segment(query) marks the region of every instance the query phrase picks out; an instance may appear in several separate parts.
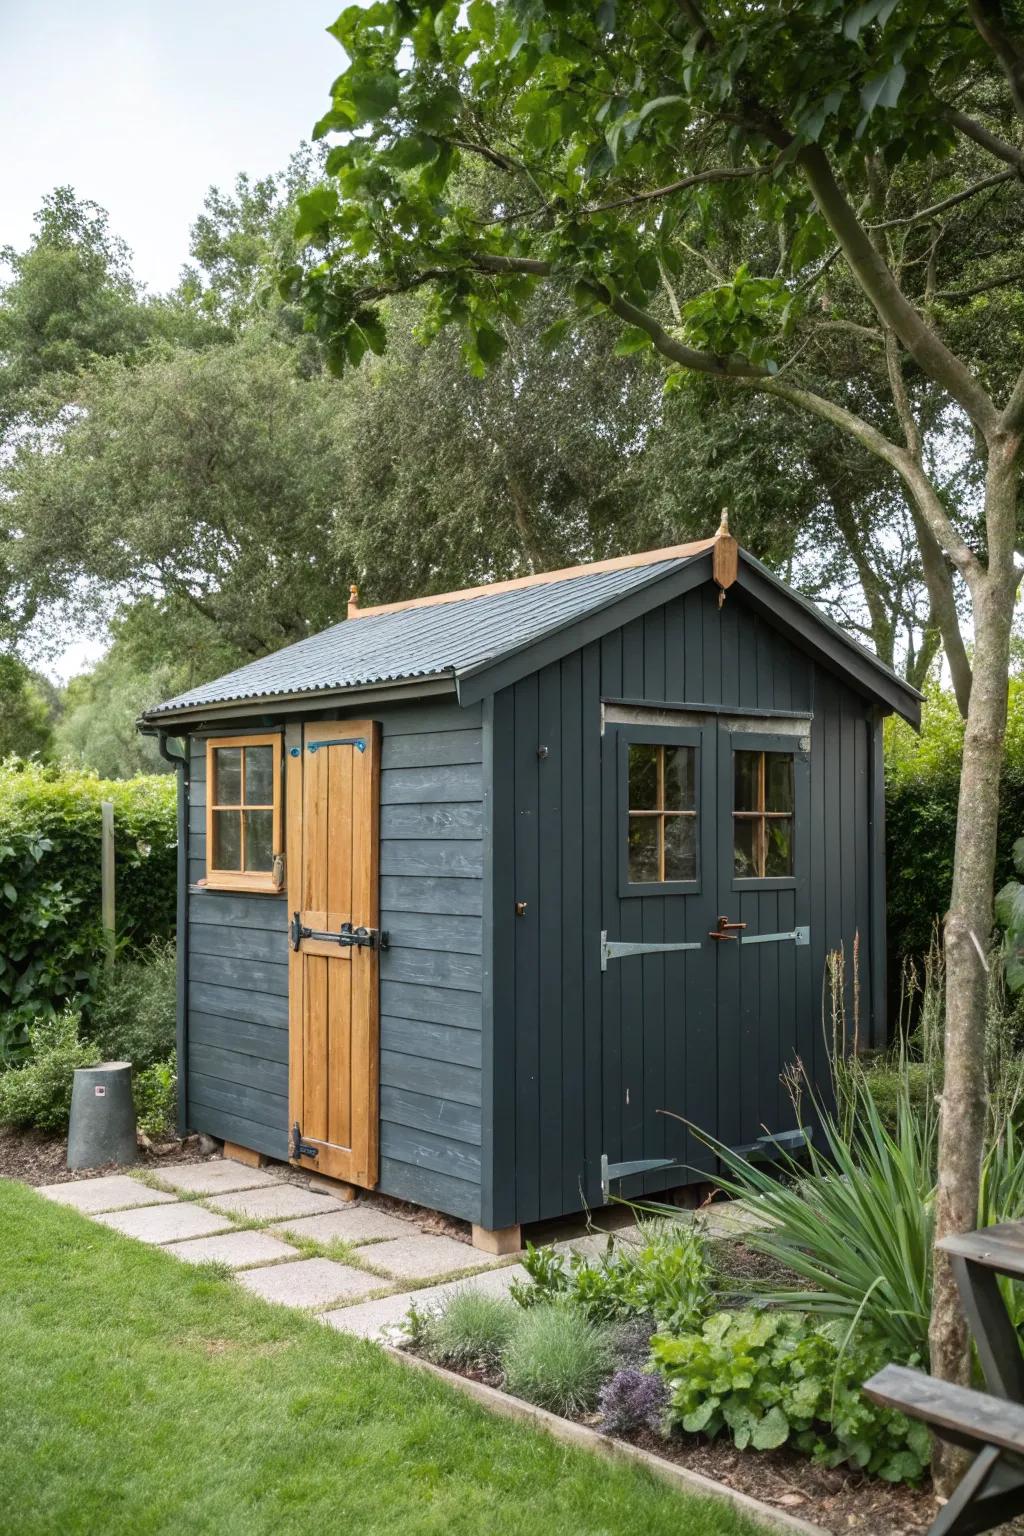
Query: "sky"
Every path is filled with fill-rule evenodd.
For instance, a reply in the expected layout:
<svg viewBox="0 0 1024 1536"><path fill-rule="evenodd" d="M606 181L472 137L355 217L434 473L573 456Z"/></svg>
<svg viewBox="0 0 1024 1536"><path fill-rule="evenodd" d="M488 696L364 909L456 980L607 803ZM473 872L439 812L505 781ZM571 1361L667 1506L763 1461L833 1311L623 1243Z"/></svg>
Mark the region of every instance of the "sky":
<svg viewBox="0 0 1024 1536"><path fill-rule="evenodd" d="M330 84L346 63L343 51L326 32L345 0L51 0L0 0L0 245L26 246L43 194L64 183L108 210L112 230L130 245L136 276L154 293L173 286L188 255L189 230L211 185L228 186L242 169L256 176L282 169L327 105ZM103 650L95 641L76 641L63 656L46 663L46 670L61 680L89 665Z"/></svg>

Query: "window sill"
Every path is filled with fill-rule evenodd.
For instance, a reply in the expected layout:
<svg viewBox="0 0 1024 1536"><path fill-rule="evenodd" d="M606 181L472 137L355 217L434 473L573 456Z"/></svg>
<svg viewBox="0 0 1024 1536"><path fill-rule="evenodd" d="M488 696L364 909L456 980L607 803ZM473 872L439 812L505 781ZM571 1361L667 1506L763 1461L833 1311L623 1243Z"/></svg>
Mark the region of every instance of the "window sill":
<svg viewBox="0 0 1024 1536"><path fill-rule="evenodd" d="M269 879L261 880L257 877L247 876L232 877L219 875L202 879L190 888L196 892L217 891L285 897L287 889L283 886L275 886Z"/></svg>

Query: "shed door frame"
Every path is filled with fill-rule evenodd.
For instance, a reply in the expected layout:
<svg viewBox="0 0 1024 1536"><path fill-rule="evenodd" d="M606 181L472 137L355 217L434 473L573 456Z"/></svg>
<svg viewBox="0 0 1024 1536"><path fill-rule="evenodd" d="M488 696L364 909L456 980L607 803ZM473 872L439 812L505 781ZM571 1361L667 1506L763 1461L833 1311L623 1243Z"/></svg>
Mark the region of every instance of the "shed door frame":
<svg viewBox="0 0 1024 1536"><path fill-rule="evenodd" d="M299 1128L301 1145L316 1147L316 1156L292 1153L293 1164L372 1189L379 1178L379 948L347 947L307 937L289 949L289 1126ZM380 725L375 721L334 718L288 726L286 733L287 791L287 879L289 920L297 911L304 926L334 931L343 923L379 930ZM338 857L346 840L350 846L348 900L332 892L328 860ZM347 1135L330 1136L341 1124L331 1107L331 1088L348 1097ZM310 1072L324 1073L320 1108L311 1108ZM332 782L341 753L346 755L342 790ZM310 1013L313 987L319 988L315 1020Z"/></svg>

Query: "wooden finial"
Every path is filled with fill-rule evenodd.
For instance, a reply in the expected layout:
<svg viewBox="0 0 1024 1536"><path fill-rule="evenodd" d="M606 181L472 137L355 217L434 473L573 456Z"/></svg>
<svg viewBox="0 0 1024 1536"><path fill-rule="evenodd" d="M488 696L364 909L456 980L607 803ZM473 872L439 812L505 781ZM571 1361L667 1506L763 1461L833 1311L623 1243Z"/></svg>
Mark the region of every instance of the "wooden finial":
<svg viewBox="0 0 1024 1536"><path fill-rule="evenodd" d="M721 514L720 524L715 537L722 537L729 536L728 513L728 507L723 507Z"/></svg>
<svg viewBox="0 0 1024 1536"><path fill-rule="evenodd" d="M359 611L359 592L358 585L354 582L350 584L350 591L347 616L350 618L354 617Z"/></svg>
<svg viewBox="0 0 1024 1536"><path fill-rule="evenodd" d="M720 524L716 534L712 552L712 564L714 580L720 588L719 601L720 607L725 594L725 590L736 581L738 573L738 544L729 531L728 520L728 509L723 507Z"/></svg>

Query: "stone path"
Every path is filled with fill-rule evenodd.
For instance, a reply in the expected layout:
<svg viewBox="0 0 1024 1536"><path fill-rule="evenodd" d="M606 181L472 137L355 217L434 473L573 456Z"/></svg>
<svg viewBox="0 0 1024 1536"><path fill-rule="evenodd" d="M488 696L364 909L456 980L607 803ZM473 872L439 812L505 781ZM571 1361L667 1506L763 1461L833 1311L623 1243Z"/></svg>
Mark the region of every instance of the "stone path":
<svg viewBox="0 0 1024 1536"><path fill-rule="evenodd" d="M415 1221L363 1201L348 1203L296 1183L277 1171L251 1168L227 1159L163 1167L157 1173L122 1174L38 1188L38 1193L189 1263L217 1263L235 1272L241 1285L267 1300L316 1312L329 1327L378 1341L395 1337L412 1304L429 1309L463 1285L500 1295L527 1273L514 1257L494 1258L453 1237L423 1230ZM713 1206L704 1218L711 1235L736 1235L758 1221L732 1203ZM607 1236L590 1234L557 1242L556 1249L596 1255L606 1250ZM615 1241L636 1241L640 1233L628 1224L615 1230Z"/></svg>
<svg viewBox="0 0 1024 1536"><path fill-rule="evenodd" d="M157 1174L119 1175L42 1187L37 1192L192 1264L212 1262L230 1267L242 1285L267 1300L314 1311L333 1327L375 1340L395 1335L414 1298L430 1304L465 1283L503 1290L526 1271L508 1258L494 1258L452 1237L422 1230L416 1222L362 1201L348 1203L311 1190L271 1170L249 1168L230 1160L215 1159L208 1162L161 1167Z"/></svg>

